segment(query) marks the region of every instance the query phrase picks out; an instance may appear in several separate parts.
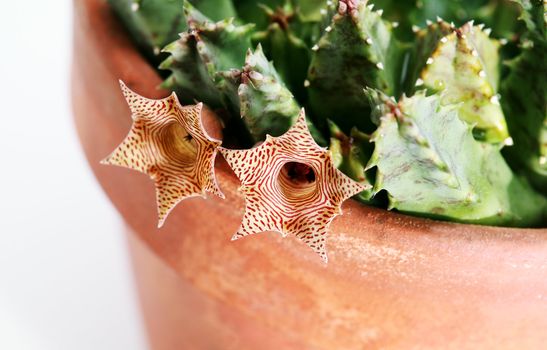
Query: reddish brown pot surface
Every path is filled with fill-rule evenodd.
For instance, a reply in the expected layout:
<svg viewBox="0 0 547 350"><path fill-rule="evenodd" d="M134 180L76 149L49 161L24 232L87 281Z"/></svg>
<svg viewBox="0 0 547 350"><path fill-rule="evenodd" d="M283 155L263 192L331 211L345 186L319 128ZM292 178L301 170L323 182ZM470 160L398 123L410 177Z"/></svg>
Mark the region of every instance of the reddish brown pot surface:
<svg viewBox="0 0 547 350"><path fill-rule="evenodd" d="M102 0L75 1L75 28L73 82L74 113L79 136L94 173L130 228L128 235L150 342L153 349L327 349L410 348L545 348L547 340L547 230L497 228L446 223L400 215L349 201L344 205L344 214L333 222L327 244L330 260L327 266L308 248L297 239L266 233L231 242L230 237L239 226L245 202L237 192L238 182L220 159L217 166L217 175L227 200L194 198L184 201L173 211L164 228L158 231L153 183L144 175L125 169L100 165L99 161L113 150L126 134L130 126L130 114L118 85L119 78L140 94L153 98L164 97L167 93L156 88L160 80L153 69L136 52Z"/></svg>

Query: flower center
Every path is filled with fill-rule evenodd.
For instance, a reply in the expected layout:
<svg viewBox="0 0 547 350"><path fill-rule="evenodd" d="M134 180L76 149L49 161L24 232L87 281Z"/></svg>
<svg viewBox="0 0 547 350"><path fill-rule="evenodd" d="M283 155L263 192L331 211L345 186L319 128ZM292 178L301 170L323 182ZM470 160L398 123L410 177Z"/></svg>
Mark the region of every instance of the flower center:
<svg viewBox="0 0 547 350"><path fill-rule="evenodd" d="M301 202L312 197L316 191L316 178L314 170L309 166L303 163L295 162L287 162L282 168L278 175L277 182L280 189L286 200L292 202Z"/></svg>
<svg viewBox="0 0 547 350"><path fill-rule="evenodd" d="M183 126L176 122L172 122L163 128L161 137L162 143L161 147L163 148L164 154L168 161L177 165L178 167L189 168L193 167L197 156L197 146L195 141L189 133L185 129Z"/></svg>

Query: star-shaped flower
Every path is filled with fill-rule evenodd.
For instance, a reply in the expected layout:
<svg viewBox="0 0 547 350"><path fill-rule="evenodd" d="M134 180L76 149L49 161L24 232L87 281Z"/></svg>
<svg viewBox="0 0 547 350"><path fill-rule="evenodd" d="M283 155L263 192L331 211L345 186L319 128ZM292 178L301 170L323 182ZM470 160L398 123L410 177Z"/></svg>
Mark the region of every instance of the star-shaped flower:
<svg viewBox="0 0 547 350"><path fill-rule="evenodd" d="M163 99L155 100L146 98L130 90L124 83L120 81L121 88L132 113L133 124L128 134L121 144L102 163L125 167L139 171L150 176L155 181L159 220L158 228L162 226L169 212L183 199L195 196L205 197L206 191L225 198L217 184L214 172L214 163L217 151L222 141L210 137L203 128L201 116L202 104L183 106L179 102L175 93Z"/></svg>
<svg viewBox="0 0 547 350"><path fill-rule="evenodd" d="M248 235L266 231L276 231L285 236L293 234L307 244L327 262L325 242L328 227L335 216L341 214L341 203L359 192L366 190L366 187L352 180L335 168L329 151L317 145L310 134L306 122L304 110L302 110L295 124L281 137L272 137L268 135L265 141L257 147L247 150L231 150L220 147L220 151L241 182L240 191L244 194L246 201L246 208L241 226L231 240L235 240Z"/></svg>

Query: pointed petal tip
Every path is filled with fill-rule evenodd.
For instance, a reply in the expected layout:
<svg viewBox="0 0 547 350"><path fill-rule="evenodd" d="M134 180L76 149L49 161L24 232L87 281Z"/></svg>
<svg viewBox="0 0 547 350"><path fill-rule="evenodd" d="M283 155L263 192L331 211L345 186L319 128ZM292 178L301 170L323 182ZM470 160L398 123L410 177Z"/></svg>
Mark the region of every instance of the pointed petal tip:
<svg viewBox="0 0 547 350"><path fill-rule="evenodd" d="M164 226L165 220L165 218L160 218L158 219L157 228L160 229Z"/></svg>
<svg viewBox="0 0 547 350"><path fill-rule="evenodd" d="M373 188L374 187L370 184L360 184L364 190L369 190Z"/></svg>
<svg viewBox="0 0 547 350"><path fill-rule="evenodd" d="M220 152L221 155L225 157L228 153L229 155L230 150L221 146L216 149Z"/></svg>
<svg viewBox="0 0 547 350"><path fill-rule="evenodd" d="M178 96L175 91L172 91L168 98L169 99L175 102L176 105L180 107L178 108L183 108L183 107L178 98Z"/></svg>
<svg viewBox="0 0 547 350"><path fill-rule="evenodd" d="M225 199L225 195L224 194L221 190L216 182L211 185L211 189L208 189L207 192L217 196L222 199Z"/></svg>

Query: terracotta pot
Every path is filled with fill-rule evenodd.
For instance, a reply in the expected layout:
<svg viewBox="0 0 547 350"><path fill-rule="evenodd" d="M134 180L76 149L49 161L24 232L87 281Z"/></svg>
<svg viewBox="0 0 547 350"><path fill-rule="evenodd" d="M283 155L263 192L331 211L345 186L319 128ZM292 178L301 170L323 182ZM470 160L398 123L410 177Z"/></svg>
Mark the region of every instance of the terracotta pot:
<svg viewBox="0 0 547 350"><path fill-rule="evenodd" d="M227 199L191 199L184 201L174 210L161 231L156 228L154 185L145 175L125 169L100 165L99 161L117 146L130 128L130 114L118 86L118 79L123 79L131 88L148 97L160 98L168 93L155 88L161 80L134 48L104 2L100 0L75 1L75 22L73 80L72 84L75 119L81 142L95 175L127 223L129 244L150 342L153 349L267 349L480 348L544 348L547 342L547 233L545 229L513 229L454 224L405 216L347 201L344 207L344 214L333 222L327 244L330 261L327 267L299 240L266 233L231 242L230 238L239 225L245 203L237 191L238 182L221 160L217 166L217 175Z"/></svg>

